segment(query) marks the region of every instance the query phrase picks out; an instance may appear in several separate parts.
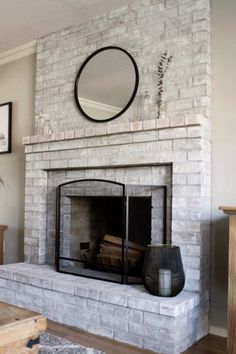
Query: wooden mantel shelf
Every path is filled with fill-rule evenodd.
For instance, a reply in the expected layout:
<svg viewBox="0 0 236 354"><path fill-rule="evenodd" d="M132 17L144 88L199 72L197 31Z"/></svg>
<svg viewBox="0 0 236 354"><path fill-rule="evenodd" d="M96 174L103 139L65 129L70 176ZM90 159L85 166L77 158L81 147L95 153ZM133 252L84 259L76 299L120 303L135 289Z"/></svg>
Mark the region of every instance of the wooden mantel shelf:
<svg viewBox="0 0 236 354"><path fill-rule="evenodd" d="M4 231L9 227L5 225L0 225L0 265L3 264L3 249L4 235Z"/></svg>
<svg viewBox="0 0 236 354"><path fill-rule="evenodd" d="M236 354L236 206L220 206L219 209L229 216L229 254L228 277L228 334L228 341L227 345L228 349L227 354Z"/></svg>

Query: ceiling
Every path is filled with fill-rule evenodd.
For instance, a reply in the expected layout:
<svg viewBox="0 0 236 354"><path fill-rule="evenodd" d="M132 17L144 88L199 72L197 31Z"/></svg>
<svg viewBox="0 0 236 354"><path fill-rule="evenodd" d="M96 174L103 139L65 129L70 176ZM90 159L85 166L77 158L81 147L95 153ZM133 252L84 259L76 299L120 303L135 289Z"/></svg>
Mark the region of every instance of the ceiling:
<svg viewBox="0 0 236 354"><path fill-rule="evenodd" d="M137 2L137 0L6 0L0 0L0 53L1 53L19 46L51 33L82 22L91 17L100 15L110 10L119 8L125 5Z"/></svg>

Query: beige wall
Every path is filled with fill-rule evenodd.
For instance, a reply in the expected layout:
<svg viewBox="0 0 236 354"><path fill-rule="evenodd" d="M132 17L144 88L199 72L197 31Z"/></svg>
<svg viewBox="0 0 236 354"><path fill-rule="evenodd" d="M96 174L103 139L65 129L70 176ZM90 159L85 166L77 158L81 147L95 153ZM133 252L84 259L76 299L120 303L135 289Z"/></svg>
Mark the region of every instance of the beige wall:
<svg viewBox="0 0 236 354"><path fill-rule="evenodd" d="M9 228L6 233L5 254L5 263L9 263L23 260L23 247L24 193L24 169L25 163L24 150L21 137L31 135L33 131L34 103L35 69L35 56L31 55L22 59L6 64L0 66L0 104L11 100L13 103L12 128L12 153L8 154L0 154L0 176L4 179L5 187L1 187L0 192L0 224L7 224Z"/></svg>
<svg viewBox="0 0 236 354"><path fill-rule="evenodd" d="M221 327L226 326L227 292L227 287L228 227L227 218L218 209L218 205L236 205L236 83L236 38L236 23L235 19L236 11L236 0L212 0L212 47L213 103L213 141L212 158L213 162L212 171L212 274L211 301L211 325Z"/></svg>

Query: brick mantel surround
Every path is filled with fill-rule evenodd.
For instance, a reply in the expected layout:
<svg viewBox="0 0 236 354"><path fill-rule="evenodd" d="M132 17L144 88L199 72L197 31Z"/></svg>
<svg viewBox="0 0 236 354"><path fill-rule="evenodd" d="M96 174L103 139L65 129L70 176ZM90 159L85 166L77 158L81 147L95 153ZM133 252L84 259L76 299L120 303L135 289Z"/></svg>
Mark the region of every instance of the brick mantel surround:
<svg viewBox="0 0 236 354"><path fill-rule="evenodd" d="M53 246L55 241L55 189L58 184L71 180L81 178L105 178L124 183L143 184L161 184L166 182L161 180L149 165L173 163L172 178L172 239L173 243L180 246L186 273L186 284L185 288L191 291L199 291L207 288L209 260L207 251L209 247L209 197L208 193L210 153L209 132L209 120L200 115L185 115L182 120L170 119L153 120L124 124L117 123L110 126L98 127L100 131L84 129L75 130L56 133L50 136L34 136L24 138L26 157L25 227L25 260L30 263L43 264L47 262L47 249L53 254L47 239L51 239ZM49 221L47 213L51 203L53 211ZM120 176L116 171L116 167L123 167L123 171ZM130 171L132 165L137 167L133 175ZM146 165L143 171L142 165Z"/></svg>
<svg viewBox="0 0 236 354"><path fill-rule="evenodd" d="M165 354L179 354L208 332L210 215L211 179L211 124L210 115L211 99L210 18L210 0L138 0L134 5L130 5L37 40L37 57L35 113L35 135L23 139L26 155L25 204L25 263L20 265L10 265L0 269L0 299L40 311L56 321L80 327L92 332L130 343ZM98 281L83 283L80 277L55 273L53 266L55 243L55 192L57 184L81 178L101 178L129 184L154 185L172 183L172 222L171 227L173 243L180 246L186 278L185 290L175 298L161 299L148 294L143 287L111 286ZM119 46L127 50L134 58L139 68L140 82L137 96L129 109L119 118L109 122L96 124L82 117L75 104L73 94L75 77L82 63L94 50L111 45ZM156 68L162 53L167 50L173 57L164 81L163 105L166 117L158 120L152 111L144 117L141 104L145 90L149 92L154 108L156 103ZM50 134L38 135L42 121L50 125ZM171 177L166 168L167 164L172 166Z"/></svg>

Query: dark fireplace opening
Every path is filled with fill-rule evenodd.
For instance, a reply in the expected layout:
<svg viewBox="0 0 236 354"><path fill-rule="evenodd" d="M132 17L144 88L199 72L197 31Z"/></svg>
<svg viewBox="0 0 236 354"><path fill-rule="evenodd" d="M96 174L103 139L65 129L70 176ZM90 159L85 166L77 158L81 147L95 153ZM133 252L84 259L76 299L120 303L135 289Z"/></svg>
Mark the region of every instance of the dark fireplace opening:
<svg viewBox="0 0 236 354"><path fill-rule="evenodd" d="M163 237L165 232L166 216L166 186L158 186L125 185L111 181L96 180L80 180L57 186L57 241L56 258L57 270L61 272L111 281L122 283L141 283L144 258L146 246L152 242L152 233L156 232Z"/></svg>

